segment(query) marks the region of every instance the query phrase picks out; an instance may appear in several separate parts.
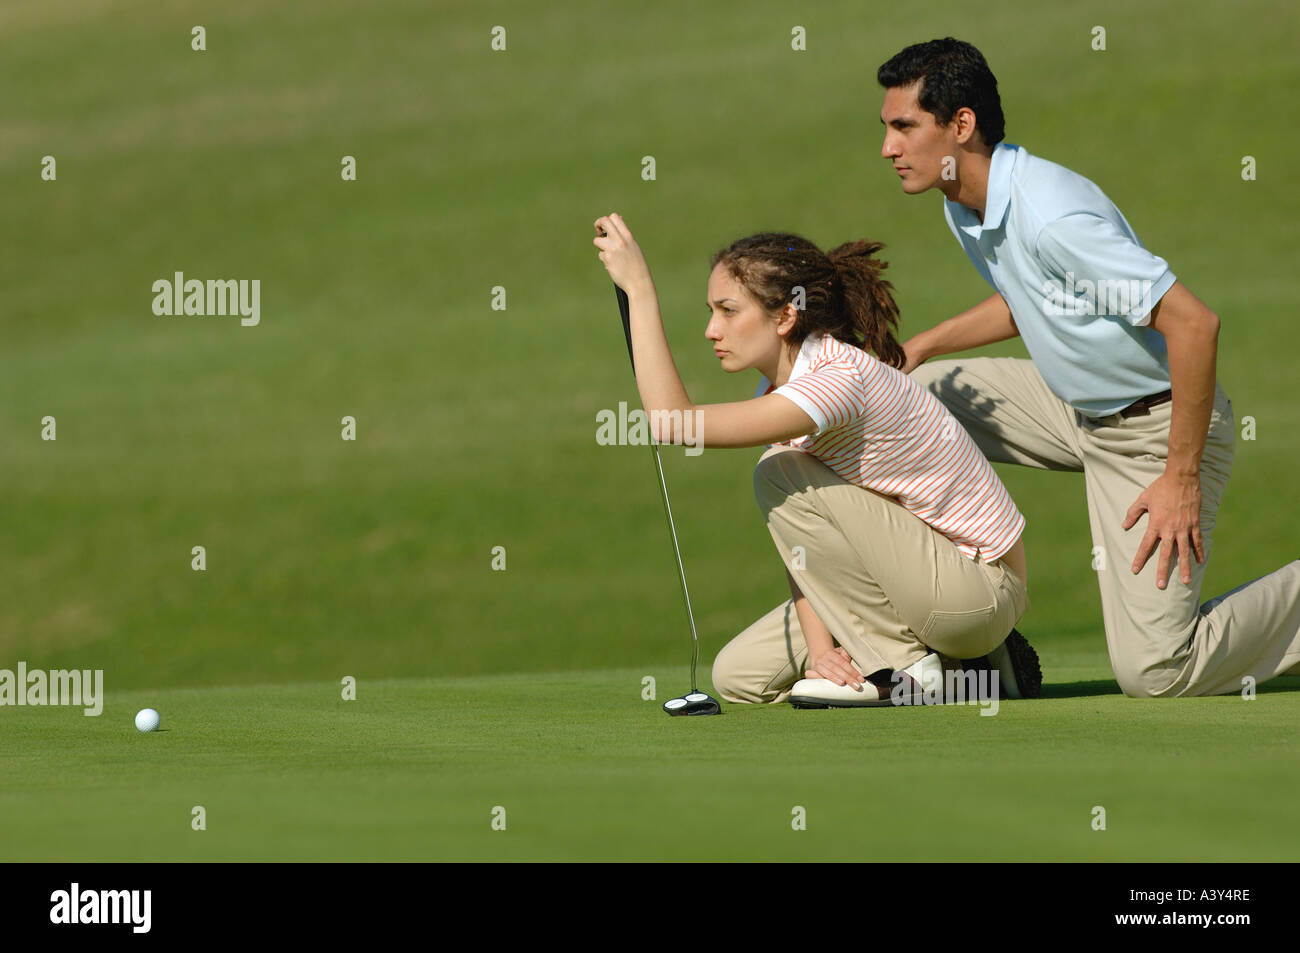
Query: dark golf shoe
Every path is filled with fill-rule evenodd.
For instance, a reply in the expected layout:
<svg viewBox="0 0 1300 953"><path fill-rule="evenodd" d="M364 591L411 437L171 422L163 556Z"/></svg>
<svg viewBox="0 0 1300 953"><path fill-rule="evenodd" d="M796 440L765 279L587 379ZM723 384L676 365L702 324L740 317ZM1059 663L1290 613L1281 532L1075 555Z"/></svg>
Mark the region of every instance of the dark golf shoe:
<svg viewBox="0 0 1300 953"><path fill-rule="evenodd" d="M1000 693L1005 697L1015 699L1040 697L1042 686L1042 674L1038 655L1022 634L1013 628L1004 643L984 657L962 661L963 669L968 672L989 671L998 675Z"/></svg>

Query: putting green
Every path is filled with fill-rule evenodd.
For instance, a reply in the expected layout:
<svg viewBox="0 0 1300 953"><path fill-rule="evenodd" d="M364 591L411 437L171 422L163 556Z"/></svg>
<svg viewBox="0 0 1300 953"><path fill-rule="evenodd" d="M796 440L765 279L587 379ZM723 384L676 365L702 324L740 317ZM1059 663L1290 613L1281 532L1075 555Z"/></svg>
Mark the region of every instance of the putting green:
<svg viewBox="0 0 1300 953"><path fill-rule="evenodd" d="M7 860L858 860L1292 860L1300 848L1292 813L1300 765L1291 729L1300 715L1300 693L1263 691L1253 702L1234 697L1165 702L1128 700L1082 658L1040 700L1003 703L992 718L971 707L817 711L726 705L722 717L669 718L658 703L687 684L685 669L657 673L659 701L641 701L642 670L359 682L356 701L342 701L339 684L324 683L110 694L101 717L55 708L8 709L0 790L0 858ZM132 727L133 712L148 705L161 710L164 730L142 735ZM195 806L205 810L206 830L191 829ZM1105 808L1106 830L1093 830L1094 807ZM794 828L801 807L807 829Z"/></svg>

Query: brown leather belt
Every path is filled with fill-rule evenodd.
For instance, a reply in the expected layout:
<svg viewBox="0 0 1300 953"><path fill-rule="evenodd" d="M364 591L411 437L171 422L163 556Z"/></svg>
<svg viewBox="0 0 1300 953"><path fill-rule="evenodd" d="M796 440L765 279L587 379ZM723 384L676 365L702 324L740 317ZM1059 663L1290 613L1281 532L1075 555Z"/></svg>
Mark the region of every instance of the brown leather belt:
<svg viewBox="0 0 1300 953"><path fill-rule="evenodd" d="M1129 418L1149 413L1150 409L1172 400L1171 389L1160 393L1141 398L1118 412L1120 417Z"/></svg>

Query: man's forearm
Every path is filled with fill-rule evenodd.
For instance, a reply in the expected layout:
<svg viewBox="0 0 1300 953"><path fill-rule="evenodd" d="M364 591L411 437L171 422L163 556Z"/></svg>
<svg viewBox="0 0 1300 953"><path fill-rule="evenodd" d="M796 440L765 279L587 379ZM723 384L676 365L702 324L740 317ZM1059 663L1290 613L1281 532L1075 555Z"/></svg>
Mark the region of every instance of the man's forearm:
<svg viewBox="0 0 1300 953"><path fill-rule="evenodd" d="M979 304L913 337L905 346L908 354L920 361L946 354L963 351L1016 337L1019 333L1009 308L1000 294L995 294Z"/></svg>
<svg viewBox="0 0 1300 953"><path fill-rule="evenodd" d="M1199 477L1199 469L1213 408L1216 379L1217 345L1217 328L1212 332L1205 329L1195 336L1167 338L1171 391L1173 395L1166 472L1182 477Z"/></svg>
<svg viewBox="0 0 1300 953"><path fill-rule="evenodd" d="M1219 318L1177 281L1151 313L1149 326L1165 338L1172 398L1165 472L1144 490L1125 515L1122 528L1129 531L1145 512L1148 525L1134 556L1131 571L1139 574L1158 551L1156 587L1164 590L1175 558L1179 564L1182 583L1190 586L1192 561L1204 562L1205 556L1199 520L1203 503L1198 472L1213 409Z"/></svg>
<svg viewBox="0 0 1300 953"><path fill-rule="evenodd" d="M1206 439L1213 407L1216 384L1217 344L1220 322L1216 315L1178 281L1152 311L1150 326L1165 337L1171 385L1172 403L1166 473L1185 478L1198 478L1200 462Z"/></svg>

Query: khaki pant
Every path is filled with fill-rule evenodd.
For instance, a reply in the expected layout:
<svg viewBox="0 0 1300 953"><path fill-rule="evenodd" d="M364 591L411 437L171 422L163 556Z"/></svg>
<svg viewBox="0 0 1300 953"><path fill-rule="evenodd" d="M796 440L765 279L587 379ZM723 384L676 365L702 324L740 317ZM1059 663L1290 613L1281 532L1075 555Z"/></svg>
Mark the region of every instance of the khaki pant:
<svg viewBox="0 0 1300 953"><path fill-rule="evenodd" d="M1218 694L1241 691L1248 675L1258 684L1300 663L1300 560L1201 605L1201 588L1206 566L1191 558L1191 585L1181 583L1181 569L1172 566L1165 591L1156 588L1158 550L1136 577L1130 570L1148 523L1145 515L1126 533L1122 528L1126 512L1137 498L1165 469L1172 404L1167 402L1140 416L1091 419L1079 414L1051 392L1030 360L984 358L930 363L916 368L911 377L934 393L962 423L989 460L1053 470L1083 471L1093 544L1105 559L1097 570L1106 639L1113 671L1124 694L1141 697ZM1203 550L1208 564L1217 511L1230 474L1235 438L1232 405L1218 386L1201 466Z"/></svg>
<svg viewBox="0 0 1300 953"><path fill-rule="evenodd" d="M954 658L975 658L1000 645L1027 607L1026 586L1000 562L990 564L966 558L949 540L893 500L847 482L814 457L801 451L775 446L762 455L755 472L755 494L779 553L818 617L866 675L882 669L901 670L933 651ZM808 650L791 600L763 616L723 648L713 665L712 681L719 694L732 702L782 702L808 665Z"/></svg>

